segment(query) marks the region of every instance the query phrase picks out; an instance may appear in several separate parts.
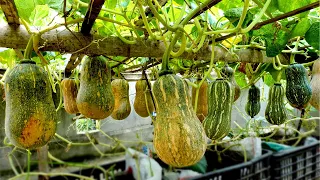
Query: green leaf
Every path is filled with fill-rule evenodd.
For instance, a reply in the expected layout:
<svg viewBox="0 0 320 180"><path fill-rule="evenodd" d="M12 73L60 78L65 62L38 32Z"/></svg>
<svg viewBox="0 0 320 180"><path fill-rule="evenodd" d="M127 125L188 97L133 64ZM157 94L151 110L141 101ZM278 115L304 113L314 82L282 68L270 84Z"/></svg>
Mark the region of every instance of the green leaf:
<svg viewBox="0 0 320 180"><path fill-rule="evenodd" d="M305 36L306 41L314 48L318 50L320 50L320 44L319 46L320 37L320 33L319 35L320 29L320 22L315 22L315 24L314 22L306 33Z"/></svg>
<svg viewBox="0 0 320 180"><path fill-rule="evenodd" d="M234 75L236 82L241 88L246 86L248 85L245 74L241 73L243 72L235 71L235 75Z"/></svg>
<svg viewBox="0 0 320 180"><path fill-rule="evenodd" d="M120 5L121 6L124 8L125 8L129 5L130 1L131 0L121 0Z"/></svg>
<svg viewBox="0 0 320 180"><path fill-rule="evenodd" d="M278 9L284 13L294 10L299 8L310 4L317 1L318 0L277 0L278 8ZM301 13L295 16L301 17L304 17L308 15L309 11L303 13Z"/></svg>
<svg viewBox="0 0 320 180"><path fill-rule="evenodd" d="M118 2L117 0L107 0L105 4L106 7L110 9L112 9L116 8L116 6Z"/></svg>
<svg viewBox="0 0 320 180"><path fill-rule="evenodd" d="M20 18L21 18L27 21L27 22L31 22L29 20L29 17L31 13L34 9L35 7L35 3L32 1L18 0L13 1L15 2L18 13Z"/></svg>
<svg viewBox="0 0 320 180"><path fill-rule="evenodd" d="M275 81L272 76L272 75L268 73L264 75L263 80L266 85L269 86L273 85Z"/></svg>
<svg viewBox="0 0 320 180"><path fill-rule="evenodd" d="M30 21L32 25L37 26L43 26L47 24L47 22L43 20L50 15L49 14L50 9L48 5L37 5L33 11L32 12L29 18Z"/></svg>
<svg viewBox="0 0 320 180"><path fill-rule="evenodd" d="M184 4L184 0L175 0L173 1L180 5L183 5Z"/></svg>
<svg viewBox="0 0 320 180"><path fill-rule="evenodd" d="M270 65L266 70L267 73L271 75L275 83L277 80L278 75L282 70L281 78L279 79L286 79L284 71L284 68L279 71L273 68L273 67L270 63Z"/></svg>
<svg viewBox="0 0 320 180"><path fill-rule="evenodd" d="M3 49L0 53L0 63L2 64L6 64L8 67L13 68L14 65L16 60L18 59L14 50L12 49Z"/></svg>
<svg viewBox="0 0 320 180"><path fill-rule="evenodd" d="M231 22L232 22L234 26L237 26L238 23L243 11L243 7L239 7L241 8L233 8L226 11L225 12L224 14L227 19ZM246 27L253 19L254 15L250 12L252 11L248 11L245 18L243 23L242 26L242 27Z"/></svg>
<svg viewBox="0 0 320 180"><path fill-rule="evenodd" d="M302 18L294 28L292 31L292 32L289 38L291 39L292 38L298 36L304 36L306 32L307 32L311 25L311 23L309 19L307 18Z"/></svg>
<svg viewBox="0 0 320 180"><path fill-rule="evenodd" d="M281 21L282 27L280 30L278 27L274 27L274 24L268 24L257 30L253 31L253 35L256 36L261 36L261 38L265 39L266 43L266 53L268 57L274 57L280 53L285 47L290 37L292 28L296 25L292 22L288 22L286 19L285 21Z"/></svg>
<svg viewBox="0 0 320 180"><path fill-rule="evenodd" d="M63 9L63 2L65 1L61 0L35 0L35 4L38 5L47 5L51 8L59 11Z"/></svg>
<svg viewBox="0 0 320 180"><path fill-rule="evenodd" d="M287 42L288 42L290 35L290 34L284 31L280 30L276 35L277 36L265 36L266 44L266 53L267 57L274 57L279 54L281 53L281 52L285 47Z"/></svg>
<svg viewBox="0 0 320 180"><path fill-rule="evenodd" d="M206 173L208 164L207 165L207 161L204 155L199 162L191 166L187 167L186 168L186 169L190 169L192 170L203 174Z"/></svg>
<svg viewBox="0 0 320 180"><path fill-rule="evenodd" d="M241 7L243 6L243 4L242 0L235 0L229 1L225 0L220 2L214 7L216 7L224 11L225 11L232 8Z"/></svg>

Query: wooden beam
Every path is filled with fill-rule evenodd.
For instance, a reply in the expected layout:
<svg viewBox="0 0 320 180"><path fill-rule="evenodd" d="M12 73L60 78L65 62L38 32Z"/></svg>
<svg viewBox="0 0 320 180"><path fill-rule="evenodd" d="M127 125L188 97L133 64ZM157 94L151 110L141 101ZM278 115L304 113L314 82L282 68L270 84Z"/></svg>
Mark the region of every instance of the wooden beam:
<svg viewBox="0 0 320 180"><path fill-rule="evenodd" d="M85 36L81 33L75 32L71 33L63 27L59 29L53 30L42 35L40 42L41 51L58 51L62 53L68 53L72 54L77 53L89 55L121 56L128 57L152 57L161 58L165 51L165 47L164 42L148 40L138 41L135 45L126 44L117 37L110 36L108 37L103 37L96 35ZM235 54L231 54L222 47L217 46L214 48L215 54L214 61L239 62L254 62L271 63L273 58L266 57L265 51L246 49L235 51ZM5 25L0 27L0 47L4 47L18 49L24 49L28 42L30 36L23 26L19 26L18 28L13 28L7 25ZM211 57L211 46L205 46L195 53L184 52L179 58L184 59L188 59L210 61ZM280 56L281 63L287 64L288 60ZM77 35L77 38L73 37Z"/></svg>
<svg viewBox="0 0 320 180"><path fill-rule="evenodd" d="M0 0L0 5L5 15L7 22L11 25L16 26L20 25L20 23L18 13L15 5L14 0Z"/></svg>
<svg viewBox="0 0 320 180"><path fill-rule="evenodd" d="M84 35L89 35L93 25L97 17L98 16L105 1L106 0L91 0L87 10L86 15L82 24L81 31Z"/></svg>

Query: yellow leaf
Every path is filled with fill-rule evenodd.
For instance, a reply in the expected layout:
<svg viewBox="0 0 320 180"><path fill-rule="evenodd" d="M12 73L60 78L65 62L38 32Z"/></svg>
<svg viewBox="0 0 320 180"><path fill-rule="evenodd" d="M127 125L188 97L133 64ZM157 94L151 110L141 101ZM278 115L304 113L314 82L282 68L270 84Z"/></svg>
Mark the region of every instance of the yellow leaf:
<svg viewBox="0 0 320 180"><path fill-rule="evenodd" d="M240 36L235 36L231 37L227 39L222 41L222 45L223 45L227 48L231 48L233 43L233 45L235 45L242 41L242 37Z"/></svg>

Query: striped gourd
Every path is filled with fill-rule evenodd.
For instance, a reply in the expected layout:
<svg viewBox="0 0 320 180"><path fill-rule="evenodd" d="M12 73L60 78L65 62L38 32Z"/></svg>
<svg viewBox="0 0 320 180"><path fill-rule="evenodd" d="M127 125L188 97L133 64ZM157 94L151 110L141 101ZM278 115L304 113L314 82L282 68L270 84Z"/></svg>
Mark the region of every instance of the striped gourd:
<svg viewBox="0 0 320 180"><path fill-rule="evenodd" d="M260 89L256 86L254 85L255 84L251 85L249 89L248 94L247 102L245 108L247 114L252 118L257 115L260 111L261 106L260 103Z"/></svg>
<svg viewBox="0 0 320 180"><path fill-rule="evenodd" d="M206 134L210 139L214 140L221 139L228 135L231 127L231 117L232 105L234 98L232 86L227 79L218 79L210 84L209 88L208 97L208 115L204 120L203 124Z"/></svg>
<svg viewBox="0 0 320 180"><path fill-rule="evenodd" d="M177 76L172 74L167 74L159 77L155 82L152 88L154 95L157 114L154 124L154 136L153 141L156 152L159 158L164 162L174 167L184 167L192 165L198 162L203 156L206 150L206 136L201 123L193 110L190 97L188 93L189 90L187 85L184 80Z"/></svg>
<svg viewBox="0 0 320 180"><path fill-rule="evenodd" d="M310 83L307 76L307 72L303 65L295 63L288 66L285 71L287 81L286 86L286 95L287 99L291 105L292 106L298 109L302 109L306 107L308 103L311 98L312 94Z"/></svg>
<svg viewBox="0 0 320 180"><path fill-rule="evenodd" d="M286 109L284 103L284 97L285 93L284 89L281 84L282 83L275 83L271 88L270 86L268 101L267 106L265 112L265 117L266 119L270 124L277 125L283 124L287 118Z"/></svg>

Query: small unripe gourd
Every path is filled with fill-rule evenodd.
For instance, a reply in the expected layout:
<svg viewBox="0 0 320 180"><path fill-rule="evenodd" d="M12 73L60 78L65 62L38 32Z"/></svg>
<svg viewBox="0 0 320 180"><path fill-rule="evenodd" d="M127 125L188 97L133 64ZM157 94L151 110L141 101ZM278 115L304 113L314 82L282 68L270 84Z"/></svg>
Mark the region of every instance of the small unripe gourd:
<svg viewBox="0 0 320 180"><path fill-rule="evenodd" d="M234 71L230 66L226 65L222 68L221 73L221 75L225 78L227 78L231 84L234 90L234 101L235 101L239 98L241 94L241 90L239 85L236 82L234 76Z"/></svg>
<svg viewBox="0 0 320 180"><path fill-rule="evenodd" d="M292 106L298 109L302 109L306 107L308 103L311 98L312 94L310 83L307 76L307 72L304 66L300 64L295 63L288 66L285 71L287 83L286 84L286 95L287 99L291 105Z"/></svg>
<svg viewBox="0 0 320 180"><path fill-rule="evenodd" d="M310 100L310 104L315 108L320 111L320 59L319 59L314 62L312 71L313 73L312 78L310 83L311 85L312 92L312 96Z"/></svg>
<svg viewBox="0 0 320 180"><path fill-rule="evenodd" d="M141 78L141 79L137 81L135 85L136 93L135 99L134 102L134 107L135 111L139 116L143 117L147 117L154 111L154 107L151 94L151 90L149 90L147 82L148 81L144 79L144 77Z"/></svg>
<svg viewBox="0 0 320 180"><path fill-rule="evenodd" d="M283 124L286 120L287 118L286 107L285 109L284 98L285 92L283 87L282 87L281 83L275 83L274 85L270 87L268 101L267 106L265 112L265 117L266 119L270 124L277 125Z"/></svg>
<svg viewBox="0 0 320 180"><path fill-rule="evenodd" d="M111 82L112 92L114 96L115 102L114 109L111 115L112 118L116 120L122 120L128 117L131 111L131 108L129 98L129 86L128 82L124 79L116 79Z"/></svg>
<svg viewBox="0 0 320 180"><path fill-rule="evenodd" d="M204 120L208 113L208 102L207 93L208 85L207 81L203 81L203 82L200 87L198 96L198 100L196 112L197 116L201 122ZM197 89L193 87L192 88L192 105L194 105L195 104L196 92ZM197 84L199 84L201 80L202 79L198 79L196 83Z"/></svg>
<svg viewBox="0 0 320 180"><path fill-rule="evenodd" d="M252 118L257 115L260 111L261 106L260 103L260 89L256 86L254 84L250 86L248 93L248 97L247 102L245 108L247 114Z"/></svg>
<svg viewBox="0 0 320 180"><path fill-rule="evenodd" d="M204 120L203 124L207 137L212 140L216 140L221 139L228 135L231 128L231 117L232 105L234 98L232 86L230 82L226 79L218 79L209 85L208 100L208 116Z"/></svg>
<svg viewBox="0 0 320 180"><path fill-rule="evenodd" d="M80 80L80 87L77 96L76 102L80 113L89 118L98 120L103 119L109 116L112 112L114 108L114 97L112 93L111 86L111 70L107 63L107 59L102 56L96 56L92 57L88 57L84 60L81 71Z"/></svg>
<svg viewBox="0 0 320 180"><path fill-rule="evenodd" d="M79 112L78 108L77 107L76 101L78 90L77 84L75 79L66 78L61 81L61 83L62 89L64 101L64 107L66 112L70 114L75 114Z"/></svg>
<svg viewBox="0 0 320 180"><path fill-rule="evenodd" d="M56 131L57 117L55 106L52 97L52 90L47 73L42 68L38 67L34 61L28 60L23 60L9 71L5 79L6 110L5 119L5 131L6 135L12 144L18 147L26 149L35 149L44 146L54 135Z"/></svg>
<svg viewBox="0 0 320 180"><path fill-rule="evenodd" d="M164 162L174 167L184 167L192 165L198 162L203 156L206 150L207 145L205 132L201 123L193 110L190 97L188 93L188 87L184 80L176 75L170 74L166 74L159 77L154 84L152 90L154 94L157 113L156 119L154 122L154 136L153 141L156 152L159 158Z"/></svg>

